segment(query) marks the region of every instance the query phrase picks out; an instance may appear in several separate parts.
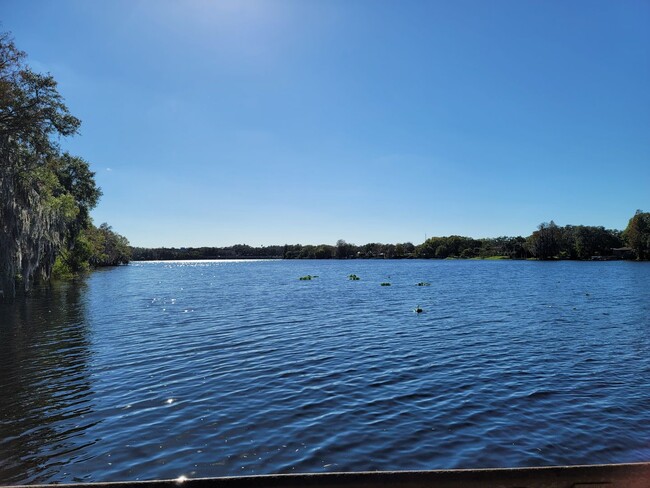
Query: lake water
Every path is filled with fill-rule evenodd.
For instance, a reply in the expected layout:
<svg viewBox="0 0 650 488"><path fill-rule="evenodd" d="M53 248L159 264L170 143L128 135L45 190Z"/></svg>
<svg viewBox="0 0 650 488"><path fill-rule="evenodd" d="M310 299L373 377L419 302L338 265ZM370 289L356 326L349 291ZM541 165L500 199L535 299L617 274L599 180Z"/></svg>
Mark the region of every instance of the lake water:
<svg viewBox="0 0 650 488"><path fill-rule="evenodd" d="M614 262L408 261L358 261L275 261L139 263L91 274L83 283L53 285L15 303L0 305L0 483L104 481L303 472L491 467L650 461L650 263ZM308 274L319 276L309 282L297 279ZM347 280L350 273L358 274L360 281Z"/></svg>

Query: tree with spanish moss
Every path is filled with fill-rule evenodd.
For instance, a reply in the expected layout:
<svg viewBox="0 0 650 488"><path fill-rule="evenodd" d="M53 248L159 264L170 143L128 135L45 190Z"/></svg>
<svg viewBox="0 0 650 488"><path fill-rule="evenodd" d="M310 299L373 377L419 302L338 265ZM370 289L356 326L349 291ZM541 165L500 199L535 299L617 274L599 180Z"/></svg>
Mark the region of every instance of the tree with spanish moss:
<svg viewBox="0 0 650 488"><path fill-rule="evenodd" d="M85 159L62 152L57 140L77 133L81 121L70 113L57 89L57 83L51 75L35 73L25 64L25 53L17 49L9 33L0 33L0 289L5 296L15 296L17 283L27 292L35 280L49 278L57 256L63 251L73 252L82 232L91 225L90 210L98 203L101 193L94 180L94 175Z"/></svg>

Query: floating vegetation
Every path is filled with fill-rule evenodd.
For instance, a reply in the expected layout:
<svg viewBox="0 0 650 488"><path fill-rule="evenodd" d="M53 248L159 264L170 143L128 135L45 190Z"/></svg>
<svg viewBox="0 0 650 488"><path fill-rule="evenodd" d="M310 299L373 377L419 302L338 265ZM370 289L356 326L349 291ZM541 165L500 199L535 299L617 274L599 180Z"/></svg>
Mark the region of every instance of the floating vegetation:
<svg viewBox="0 0 650 488"><path fill-rule="evenodd" d="M423 309L419 306L417 306L414 310L414 312L418 313L422 313L423 311Z"/></svg>
<svg viewBox="0 0 650 488"><path fill-rule="evenodd" d="M311 280L318 277L318 276L307 275L299 278L299 280L304 280L302 281Z"/></svg>
<svg viewBox="0 0 650 488"><path fill-rule="evenodd" d="M417 286L430 286L430 283L426 282L421 282L417 283Z"/></svg>
<svg viewBox="0 0 650 488"><path fill-rule="evenodd" d="M382 286L391 286L391 283L387 282L383 282L379 285Z"/></svg>
<svg viewBox="0 0 650 488"><path fill-rule="evenodd" d="M356 281L360 280L360 276L359 278L356 274L352 274L348 276L349 280Z"/></svg>

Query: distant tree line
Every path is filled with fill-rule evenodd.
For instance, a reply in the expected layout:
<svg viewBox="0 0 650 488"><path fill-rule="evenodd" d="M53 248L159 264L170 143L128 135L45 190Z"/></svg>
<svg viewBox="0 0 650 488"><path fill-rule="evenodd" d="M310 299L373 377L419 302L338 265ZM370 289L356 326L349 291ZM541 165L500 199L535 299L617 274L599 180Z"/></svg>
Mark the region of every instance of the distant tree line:
<svg viewBox="0 0 650 488"><path fill-rule="evenodd" d="M134 261L151 260L171 260L230 259L273 258L278 259L283 257L283 246L254 247L243 244L239 244L227 247L205 247L193 248L189 247L175 248L155 248L131 247L131 256Z"/></svg>
<svg viewBox="0 0 650 488"><path fill-rule="evenodd" d="M399 259L415 257L415 246L411 242L394 244L370 243L359 246L349 243L344 240L338 240L335 246L325 244L317 245L285 245L283 256L286 259L338 259L371 258Z"/></svg>
<svg viewBox="0 0 650 488"><path fill-rule="evenodd" d="M544 260L551 259L573 259L582 260L615 257L628 259L645 260L650 259L650 213L637 210L634 216L629 220L628 225L624 231L614 230L591 226L575 226L569 225L562 227L558 226L553 222L540 224L537 229L526 240L526 248L533 257Z"/></svg>
<svg viewBox="0 0 650 488"><path fill-rule="evenodd" d="M542 260L559 259L583 260L620 258L644 260L650 259L650 214L639 211L631 218L625 231L606 229L601 226L568 225L563 227L558 226L553 222L543 223L529 236L485 238L477 239L461 236L430 237L417 246L410 242L394 244L370 243L358 246L339 239L335 245L322 244L316 245L286 244L282 246L252 247L243 244L228 247L174 248L131 248L133 260L225 259L265 258L290 259L404 259L417 258L444 259L451 258L466 259L475 258L538 259Z"/></svg>
<svg viewBox="0 0 650 488"><path fill-rule="evenodd" d="M129 247L125 239L111 232L109 227L94 228L89 211L96 206L101 195L88 164L84 159L62 151L58 142L60 138L76 134L82 122L70 114L52 76L34 72L24 62L25 54L17 49L9 33L0 33L0 296L12 298L18 290L28 291L35 281L48 279L56 269L62 274L70 274L89 267L128 261ZM118 251L112 249L113 244L119 247Z"/></svg>
<svg viewBox="0 0 650 488"><path fill-rule="evenodd" d="M439 259L454 258L460 258L462 259L475 258L501 257L515 259L524 259L530 256L525 246L526 239L522 237L505 237L474 239L475 238L452 235L447 237L432 237L427 240L416 248L416 256L422 258L435 258Z"/></svg>

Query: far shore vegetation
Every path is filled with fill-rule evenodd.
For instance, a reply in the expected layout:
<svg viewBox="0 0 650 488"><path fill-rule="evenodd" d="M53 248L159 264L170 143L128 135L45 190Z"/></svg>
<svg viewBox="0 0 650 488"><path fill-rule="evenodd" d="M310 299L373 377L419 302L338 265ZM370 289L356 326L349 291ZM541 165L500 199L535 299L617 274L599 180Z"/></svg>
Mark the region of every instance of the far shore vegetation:
<svg viewBox="0 0 650 488"><path fill-rule="evenodd" d="M528 259L551 260L567 259L574 260L608 260L615 259L650 260L650 213L638 210L628 223L624 231L606 229L600 226L569 225L561 227L552 222L540 224L530 236L504 237L475 239L470 237L458 236L432 237L417 246L410 242L393 244L372 243L357 245L340 240L334 245L323 244L315 245L288 244L257 247L241 244L225 247L211 247L153 248L131 247L132 260L235 259L403 259L415 258L436 259Z"/></svg>
<svg viewBox="0 0 650 488"><path fill-rule="evenodd" d="M77 134L81 121L69 112L52 76L33 72L25 62L26 55L16 47L10 33L0 33L0 298L12 298L19 292L27 292L34 283L55 277L73 278L93 268L125 264L132 260L229 259L265 258L288 259L398 259L421 258L446 259L570 259L579 260L602 259L650 260L650 214L638 210L623 231L580 225L557 226L553 221L541 224L530 236L485 238L481 239L459 236L432 237L417 245L410 242L391 244L372 243L357 245L340 240L334 245L284 245L253 247L244 244L225 247L178 248L151 248L131 247L127 239L114 231L108 224L94 225L89 215L102 195L88 163L82 158L62 151L59 140ZM360 279L353 275L349 279Z"/></svg>

